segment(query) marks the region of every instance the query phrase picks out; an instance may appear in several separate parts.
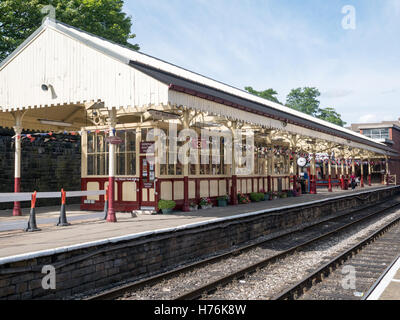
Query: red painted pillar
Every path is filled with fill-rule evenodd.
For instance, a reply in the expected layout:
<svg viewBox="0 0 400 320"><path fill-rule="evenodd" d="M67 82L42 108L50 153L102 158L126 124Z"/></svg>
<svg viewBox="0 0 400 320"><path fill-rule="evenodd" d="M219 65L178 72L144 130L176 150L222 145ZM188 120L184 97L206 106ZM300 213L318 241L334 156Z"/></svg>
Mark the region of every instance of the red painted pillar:
<svg viewBox="0 0 400 320"><path fill-rule="evenodd" d="M328 178L328 192L333 192L332 187L332 182L331 175L329 175Z"/></svg>
<svg viewBox="0 0 400 320"><path fill-rule="evenodd" d="M237 187L237 177L236 175L232 175L232 179L231 194L231 201L232 205L236 205L238 204Z"/></svg>
<svg viewBox="0 0 400 320"><path fill-rule="evenodd" d="M364 188L364 179L363 175L361 175L360 182L361 189L362 188Z"/></svg>
<svg viewBox="0 0 400 320"><path fill-rule="evenodd" d="M311 168L310 173L311 171L310 180L310 194L315 194L317 193L316 186L316 178L317 180L316 171L316 163L315 159L316 155L317 154L313 153L313 157L311 161L312 161Z"/></svg>
<svg viewBox="0 0 400 320"><path fill-rule="evenodd" d="M316 194L316 186L315 175L310 175L310 194Z"/></svg>
<svg viewBox="0 0 400 320"><path fill-rule="evenodd" d="M110 176L108 182L109 180L108 191L108 206L107 219L105 219L109 222L116 222L115 205L114 207L115 199L115 178L114 176Z"/></svg>
<svg viewBox="0 0 400 320"><path fill-rule="evenodd" d="M293 176L293 190L297 191L297 178L296 174L294 175Z"/></svg>
<svg viewBox="0 0 400 320"><path fill-rule="evenodd" d="M267 179L267 186L268 190L266 191L271 192L272 188L271 190L271 176L268 176Z"/></svg>
<svg viewBox="0 0 400 320"><path fill-rule="evenodd" d="M371 177L370 173L368 176L368 185L371 186L372 186Z"/></svg>
<svg viewBox="0 0 400 320"><path fill-rule="evenodd" d="M189 204L189 183L188 176L185 176L184 179L184 201L182 211L184 212L188 212L190 211Z"/></svg>
<svg viewBox="0 0 400 320"><path fill-rule="evenodd" d="M13 216L20 216L22 215L21 210L20 202L16 201L14 203L13 212ZM20 178L17 178L16 176L14 183L14 191L15 193L19 193L20 191Z"/></svg>
<svg viewBox="0 0 400 320"><path fill-rule="evenodd" d="M14 190L15 194L20 192L20 187L21 165L21 136L22 130L20 125L17 120L17 124L14 128L15 134L16 132L15 139L15 156L14 185ZM21 209L20 202L16 201L14 203L13 212L13 216L21 216L22 214Z"/></svg>

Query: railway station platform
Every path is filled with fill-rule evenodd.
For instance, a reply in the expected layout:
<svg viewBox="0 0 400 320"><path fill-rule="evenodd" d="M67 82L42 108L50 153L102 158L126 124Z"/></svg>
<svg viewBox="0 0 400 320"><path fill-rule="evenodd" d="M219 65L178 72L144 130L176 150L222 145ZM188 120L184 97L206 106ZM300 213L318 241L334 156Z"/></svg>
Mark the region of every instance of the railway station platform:
<svg viewBox="0 0 400 320"><path fill-rule="evenodd" d="M12 210L0 210L0 258L31 253L45 250L49 250L62 247L71 246L112 238L186 226L193 224L209 222L218 219L257 212L261 210L269 210L282 208L294 205L311 203L318 201L361 192L369 192L376 189L382 189L386 186L376 186L358 188L354 191L350 190L344 191L336 188L332 193L325 190L319 190L318 194L306 194L299 197L285 198L248 204L224 207L219 207L191 212L173 212L167 215L159 214L154 215L140 214L133 218L130 213L117 213L117 223L109 223L101 219L105 215L101 212L93 212L81 211L78 204L67 206L67 218L71 226L63 227L54 226L58 220L60 207L40 207L36 209L36 218L38 227L42 230L32 233L23 231L29 219L29 208L22 210L23 215L19 217L12 216Z"/></svg>
<svg viewBox="0 0 400 320"><path fill-rule="evenodd" d="M367 300L400 300L400 253L399 256L393 264L391 265L377 282L377 284L368 297Z"/></svg>
<svg viewBox="0 0 400 320"><path fill-rule="evenodd" d="M135 218L129 213L117 213L117 223L109 223L102 219L105 215L101 212L84 212L74 205L67 206L67 216L71 226L61 227L55 226L59 215L59 207L37 208L37 226L42 230L35 232L26 232L20 227L26 225L29 217L27 209L23 209L23 217L13 217L11 211L0 211L0 226L5 231L0 231L0 299L66 298L127 280L138 280L201 258L208 257L264 236L303 227L325 219L331 215L363 205L369 205L389 199L400 192L400 186L373 186L360 189L343 191L338 189L331 193L320 189L318 194L291 198L286 198L234 206L220 207L190 212L175 212L165 215L138 214ZM43 276L41 267L49 264L54 265L57 271L57 290L47 291L40 286Z"/></svg>

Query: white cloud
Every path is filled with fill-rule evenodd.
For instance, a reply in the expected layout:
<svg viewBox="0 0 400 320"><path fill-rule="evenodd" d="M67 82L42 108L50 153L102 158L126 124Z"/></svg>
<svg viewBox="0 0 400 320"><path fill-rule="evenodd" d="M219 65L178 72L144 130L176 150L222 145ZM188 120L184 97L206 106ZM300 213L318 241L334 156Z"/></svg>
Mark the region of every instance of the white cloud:
<svg viewBox="0 0 400 320"><path fill-rule="evenodd" d="M360 117L358 122L363 123L377 122L377 118L378 118L376 114L367 114L365 115L364 115Z"/></svg>

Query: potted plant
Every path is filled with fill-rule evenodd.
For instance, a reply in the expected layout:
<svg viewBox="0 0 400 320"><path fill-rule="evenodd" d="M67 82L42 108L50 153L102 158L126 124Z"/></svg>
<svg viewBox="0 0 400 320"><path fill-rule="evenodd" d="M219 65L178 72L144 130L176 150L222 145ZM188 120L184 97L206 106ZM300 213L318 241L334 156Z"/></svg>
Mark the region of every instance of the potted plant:
<svg viewBox="0 0 400 320"><path fill-rule="evenodd" d="M225 207L227 206L229 201L229 197L226 195L222 196L221 196L217 198L218 206L219 207Z"/></svg>
<svg viewBox="0 0 400 320"><path fill-rule="evenodd" d="M272 198L273 200L277 199L279 195L278 192L273 192L272 194Z"/></svg>
<svg viewBox="0 0 400 320"><path fill-rule="evenodd" d="M171 200L164 200L160 199L158 203L158 210L159 208L162 212L164 214L168 213L172 211L172 209L174 209L176 205L175 201Z"/></svg>
<svg viewBox="0 0 400 320"><path fill-rule="evenodd" d="M267 201L271 200L271 193L270 192L266 192L264 195L264 200Z"/></svg>
<svg viewBox="0 0 400 320"><path fill-rule="evenodd" d="M239 204L246 204L250 203L250 200L248 196L243 194L241 191L238 195L238 200Z"/></svg>
<svg viewBox="0 0 400 320"><path fill-rule="evenodd" d="M197 211L198 209L198 204L195 202L190 202L189 206L189 210L192 211Z"/></svg>
<svg viewBox="0 0 400 320"><path fill-rule="evenodd" d="M204 209L212 208L212 203L210 198L204 197L203 199L202 197L199 203L199 204L203 210Z"/></svg>

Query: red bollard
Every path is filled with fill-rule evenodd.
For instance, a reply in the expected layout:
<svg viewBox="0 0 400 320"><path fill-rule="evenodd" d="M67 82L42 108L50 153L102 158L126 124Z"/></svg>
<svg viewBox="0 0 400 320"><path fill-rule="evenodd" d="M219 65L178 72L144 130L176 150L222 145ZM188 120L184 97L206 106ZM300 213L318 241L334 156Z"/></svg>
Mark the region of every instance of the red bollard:
<svg viewBox="0 0 400 320"><path fill-rule="evenodd" d="M61 205L59 221L57 224L57 226L68 226L71 224L67 222L66 213L66 193L63 188L61 191Z"/></svg>
<svg viewBox="0 0 400 320"><path fill-rule="evenodd" d="M25 231L28 232L40 231L39 227L38 229L36 223L36 218L35 209L37 192L36 191L32 194L31 203L30 217L29 219L27 229L26 227Z"/></svg>

